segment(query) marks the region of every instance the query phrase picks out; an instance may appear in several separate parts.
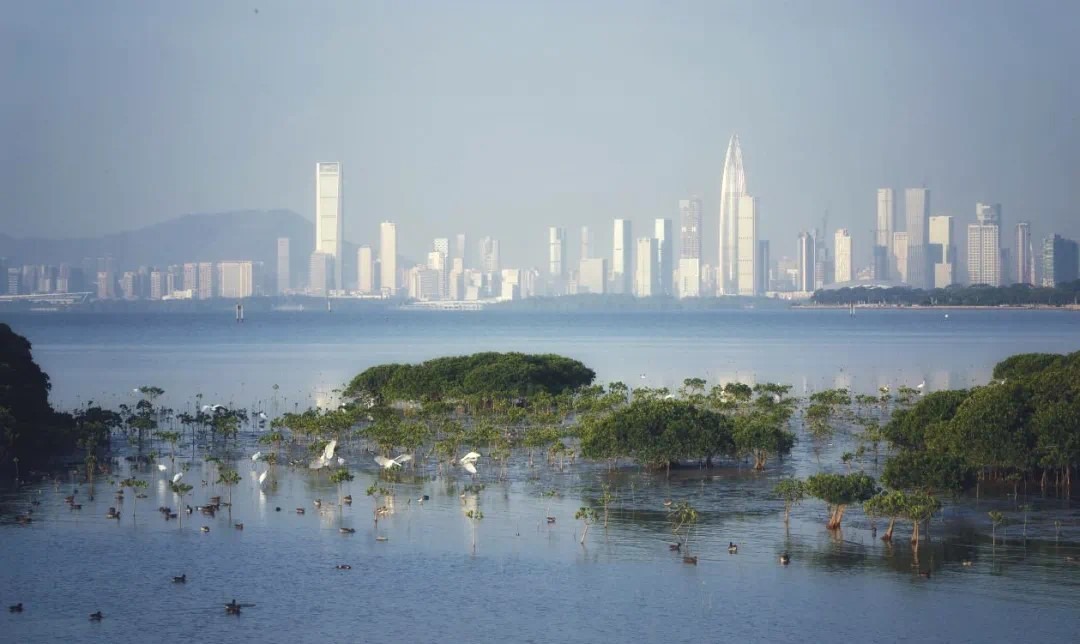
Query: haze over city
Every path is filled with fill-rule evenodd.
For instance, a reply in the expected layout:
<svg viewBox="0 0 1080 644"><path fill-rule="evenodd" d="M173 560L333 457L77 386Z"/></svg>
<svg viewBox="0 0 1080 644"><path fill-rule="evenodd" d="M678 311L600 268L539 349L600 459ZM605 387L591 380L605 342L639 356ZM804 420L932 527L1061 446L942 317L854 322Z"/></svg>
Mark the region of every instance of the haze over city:
<svg viewBox="0 0 1080 644"><path fill-rule="evenodd" d="M773 257L794 254L798 231L820 227L827 210L829 240L836 228L850 228L858 267L869 263L878 188L927 187L933 195L929 214L955 216L960 247L978 202L1003 204L1002 246L1012 245L1014 223L1030 220L1036 241L1052 233L1080 237L1075 170L1080 164L1080 127L1071 115L1080 91L1068 78L1080 52L1070 35L1080 13L1075 3L921 2L887 3L513 3L320 3L316 9L287 3L37 3L8 6L0 31L7 52L0 67L6 99L0 107L0 220L7 235L51 237L95 236L144 226L186 213L286 207L314 221L316 161L340 161L344 170L345 240L377 246L380 221L396 221L401 254L422 261L434 237L499 238L504 264L545 267L548 226L566 227L572 249L580 226L590 226L595 254L611 255L611 220L626 217L643 234L655 218L679 219L678 199L703 197L702 260L716 262L721 173L729 137L740 136L749 190L758 200L759 238L771 240Z"/></svg>

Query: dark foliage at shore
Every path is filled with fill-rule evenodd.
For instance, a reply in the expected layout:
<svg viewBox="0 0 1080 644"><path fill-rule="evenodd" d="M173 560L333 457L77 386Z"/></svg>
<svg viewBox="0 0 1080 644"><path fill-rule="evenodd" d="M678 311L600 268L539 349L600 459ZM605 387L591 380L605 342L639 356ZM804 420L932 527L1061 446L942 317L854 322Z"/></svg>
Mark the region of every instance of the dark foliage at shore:
<svg viewBox="0 0 1080 644"><path fill-rule="evenodd" d="M58 457L70 455L77 449L93 450L107 445L111 425L112 413L96 408L89 408L75 416L54 412L48 400L51 385L48 377L33 360L30 341L13 332L7 324L0 323L0 470L46 465Z"/></svg>
<svg viewBox="0 0 1080 644"><path fill-rule="evenodd" d="M1054 288L1036 287L1020 284L1003 287L981 285L965 286L954 285L943 289L922 290L903 287L883 288L858 287L816 291L811 298L812 303L823 305L876 304L887 305L938 306L1032 306L1036 305L1055 306L1074 304L1080 297L1080 280L1059 284Z"/></svg>
<svg viewBox="0 0 1080 644"><path fill-rule="evenodd" d="M433 401L479 397L486 400L529 397L540 393L555 395L590 385L595 378L595 372L578 361L552 354L490 353L440 358L417 364L388 364L369 368L354 378L343 393L346 397L362 399L367 398L383 402L408 401Z"/></svg>

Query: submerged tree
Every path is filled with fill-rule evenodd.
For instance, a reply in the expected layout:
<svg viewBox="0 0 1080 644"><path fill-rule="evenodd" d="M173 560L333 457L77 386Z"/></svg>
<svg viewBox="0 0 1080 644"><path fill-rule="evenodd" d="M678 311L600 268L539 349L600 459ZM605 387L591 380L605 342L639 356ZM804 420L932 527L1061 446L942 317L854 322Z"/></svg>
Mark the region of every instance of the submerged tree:
<svg viewBox="0 0 1080 644"><path fill-rule="evenodd" d="M672 532L679 544L680 548L685 546L685 553L688 555L690 551L690 540L692 527L698 522L698 511L688 502L679 502L671 507L668 513L668 520L672 527Z"/></svg>
<svg viewBox="0 0 1080 644"><path fill-rule="evenodd" d="M121 487L132 489L133 491L146 489L149 484L145 481L133 478L128 478L121 482ZM132 512L133 522L135 521L136 517L137 498L139 493L137 492L133 494L132 505Z"/></svg>
<svg viewBox="0 0 1080 644"><path fill-rule="evenodd" d="M584 547L589 528L597 519L597 513L593 508L586 506L582 506L575 514L575 519L582 521L584 527L580 542Z"/></svg>
<svg viewBox="0 0 1080 644"><path fill-rule="evenodd" d="M831 508L830 517L827 523L827 529L839 529L847 506L854 503L860 503L872 497L877 491L874 479L865 473L857 472L849 475L821 473L810 476L806 482L806 490L808 494L826 502Z"/></svg>
<svg viewBox="0 0 1080 644"><path fill-rule="evenodd" d="M338 501L339 507L343 506L342 495L342 484L353 481L355 476L351 474L347 468L343 467L335 470L330 476L330 481L337 485L338 493Z"/></svg>
<svg viewBox="0 0 1080 644"><path fill-rule="evenodd" d="M783 500L785 505L784 516L784 523L788 524L792 507L800 503L806 497L806 483L798 479L792 478L785 478L778 482L774 489L774 494L779 498Z"/></svg>
<svg viewBox="0 0 1080 644"><path fill-rule="evenodd" d="M231 519L232 495L233 487L240 482L241 478L237 471L230 468L227 468L220 470L216 483L225 485L228 491L229 513Z"/></svg>
<svg viewBox="0 0 1080 644"><path fill-rule="evenodd" d="M178 482L170 483L170 487L173 493L179 497L180 501L177 514L179 521L179 527L182 528L182 518L185 513L183 508L181 507L184 503L184 497L194 488L189 484Z"/></svg>

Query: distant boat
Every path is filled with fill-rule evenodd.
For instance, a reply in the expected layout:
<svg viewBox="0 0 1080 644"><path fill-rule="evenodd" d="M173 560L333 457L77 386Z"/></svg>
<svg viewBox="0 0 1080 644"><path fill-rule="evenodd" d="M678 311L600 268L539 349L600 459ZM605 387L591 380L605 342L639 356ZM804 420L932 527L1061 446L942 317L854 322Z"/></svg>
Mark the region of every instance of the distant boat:
<svg viewBox="0 0 1080 644"><path fill-rule="evenodd" d="M304 304L282 304L271 307L273 311L290 312L295 312L304 311L305 309Z"/></svg>

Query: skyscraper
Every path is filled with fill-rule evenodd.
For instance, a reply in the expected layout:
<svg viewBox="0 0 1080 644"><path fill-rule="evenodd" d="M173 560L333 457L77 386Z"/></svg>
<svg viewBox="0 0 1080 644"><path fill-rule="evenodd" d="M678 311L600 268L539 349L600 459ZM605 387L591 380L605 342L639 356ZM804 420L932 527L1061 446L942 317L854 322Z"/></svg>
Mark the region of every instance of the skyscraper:
<svg viewBox="0 0 1080 644"><path fill-rule="evenodd" d="M379 260L380 264L379 281L379 289L385 297L396 297L398 288L397 273L397 245L396 224L387 221L380 224L380 237Z"/></svg>
<svg viewBox="0 0 1080 644"><path fill-rule="evenodd" d="M895 264L893 245L893 234L895 226L894 212L895 196L895 190L891 188L880 188L877 192L877 214L875 232L875 245L873 251L874 280L891 280L892 268L889 264Z"/></svg>
<svg viewBox="0 0 1080 644"><path fill-rule="evenodd" d="M1016 283L1035 285L1035 260L1030 226L1030 222L1019 222L1016 228Z"/></svg>
<svg viewBox="0 0 1080 644"><path fill-rule="evenodd" d="M852 254L852 239L848 229L838 229L835 234L834 244L835 252L835 282L842 284L853 281L854 277Z"/></svg>
<svg viewBox="0 0 1080 644"><path fill-rule="evenodd" d="M549 227L548 258L548 274L554 280L559 281L563 280L565 276L566 260L566 247L565 249L566 236L565 229L560 227Z"/></svg>
<svg viewBox="0 0 1080 644"><path fill-rule="evenodd" d="M907 232L894 232L892 237L895 263L895 278L901 282L906 283L910 283L908 279L909 237Z"/></svg>
<svg viewBox="0 0 1080 644"><path fill-rule="evenodd" d="M611 270L612 274L612 287L611 292L618 294L631 294L633 290L633 247L631 227L631 221L624 219L614 219L613 253Z"/></svg>
<svg viewBox="0 0 1080 644"><path fill-rule="evenodd" d="M254 294L256 278L252 261L223 261L218 264L218 279L220 296L224 298L241 298L250 297Z"/></svg>
<svg viewBox="0 0 1080 644"><path fill-rule="evenodd" d="M320 251L316 251L311 254L309 262L309 291L312 295L319 296L323 296L328 295L331 288L331 276L333 269L333 257L326 253Z"/></svg>
<svg viewBox="0 0 1080 644"><path fill-rule="evenodd" d="M955 264L954 219L950 216L935 216L929 218L929 246L930 262L933 268L933 288L945 288L955 282Z"/></svg>
<svg viewBox="0 0 1080 644"><path fill-rule="evenodd" d="M316 246L315 250L329 255L332 259L332 274L329 278L329 288L343 289L342 269L342 245L344 234L343 207L343 181L341 162L318 162L316 169Z"/></svg>
<svg viewBox="0 0 1080 644"><path fill-rule="evenodd" d="M277 278L277 294L285 294L291 287L290 252L290 239L282 237L277 240L277 268L276 272Z"/></svg>
<svg viewBox="0 0 1080 644"><path fill-rule="evenodd" d="M467 248L466 243L466 235L463 233L458 233L455 238L455 244L454 253L450 259L459 258L463 261L462 267L465 266Z"/></svg>
<svg viewBox="0 0 1080 644"><path fill-rule="evenodd" d="M374 259L371 246L364 245L357 248L357 289L362 294L371 294L375 292Z"/></svg>
<svg viewBox="0 0 1080 644"><path fill-rule="evenodd" d="M654 237L657 242L657 252L658 256L657 265L658 270L656 295L671 295L674 287L674 263L675 259L673 245L673 223L671 219L665 218L657 218L654 222Z"/></svg>
<svg viewBox="0 0 1080 644"><path fill-rule="evenodd" d="M444 257L448 259L450 256L450 246L448 238L434 238L432 245L432 249L442 253Z"/></svg>
<svg viewBox="0 0 1080 644"><path fill-rule="evenodd" d="M732 136L725 157L721 190L721 202L719 222L719 240L718 281L717 288L720 294L736 294L738 290L738 244L739 206L741 197L747 193L747 184L738 134Z"/></svg>
<svg viewBox="0 0 1080 644"><path fill-rule="evenodd" d="M495 273L499 273L501 269L500 249L499 240L489 237L482 237L479 243L481 266L481 272L490 274Z"/></svg>
<svg viewBox="0 0 1080 644"><path fill-rule="evenodd" d="M214 269L214 264L210 262L203 262L198 264L198 299L210 299L216 296L218 291L217 275Z"/></svg>
<svg viewBox="0 0 1080 644"><path fill-rule="evenodd" d="M191 291L191 297L198 297L198 289L199 267L198 263L184 263L183 268L182 290Z"/></svg>
<svg viewBox="0 0 1080 644"><path fill-rule="evenodd" d="M578 293L601 294L606 293L607 279L607 260L603 258L583 258L579 264Z"/></svg>
<svg viewBox="0 0 1080 644"><path fill-rule="evenodd" d="M658 239L645 237L637 239L637 250L634 294L638 297L649 297L657 295L659 290L658 247Z"/></svg>
<svg viewBox="0 0 1080 644"><path fill-rule="evenodd" d="M925 188L908 188L905 193L906 227L908 247L907 254L907 282L916 288L924 289L932 287L932 270L930 266L928 248L929 241L928 230L928 223L930 207L930 191Z"/></svg>
<svg viewBox="0 0 1080 644"><path fill-rule="evenodd" d="M1043 244L1043 273L1042 284L1046 287L1054 287L1059 284L1071 282L1077 279L1080 271L1078 247L1077 241L1063 238L1059 235L1055 234L1050 237L1045 238Z"/></svg>
<svg viewBox="0 0 1080 644"><path fill-rule="evenodd" d="M579 260L590 259L592 254L590 232L588 226L582 226L581 228L580 253Z"/></svg>
<svg viewBox="0 0 1080 644"><path fill-rule="evenodd" d="M758 240L757 266L758 278L757 276L758 291L762 294L770 290L770 245L768 240Z"/></svg>
<svg viewBox="0 0 1080 644"><path fill-rule="evenodd" d="M967 254L967 264L970 283L997 286L1002 283L1000 239L1001 209L1000 204L990 205L979 203L976 206L977 223L968 225Z"/></svg>
<svg viewBox="0 0 1080 644"><path fill-rule="evenodd" d="M798 235L797 254L797 270L796 291L812 292L815 286L816 246L814 236L807 232L803 232Z"/></svg>
<svg viewBox="0 0 1080 644"><path fill-rule="evenodd" d="M758 275L756 259L758 247L757 232L757 199L751 196L744 194L739 198L737 210L738 214L737 233L738 237L737 250L737 294L744 296L756 296L761 293L760 286L757 280Z"/></svg>
<svg viewBox="0 0 1080 644"><path fill-rule="evenodd" d="M689 199L683 199L679 201L680 222L680 258L687 259L701 259L701 235L702 213L702 200L696 196Z"/></svg>

